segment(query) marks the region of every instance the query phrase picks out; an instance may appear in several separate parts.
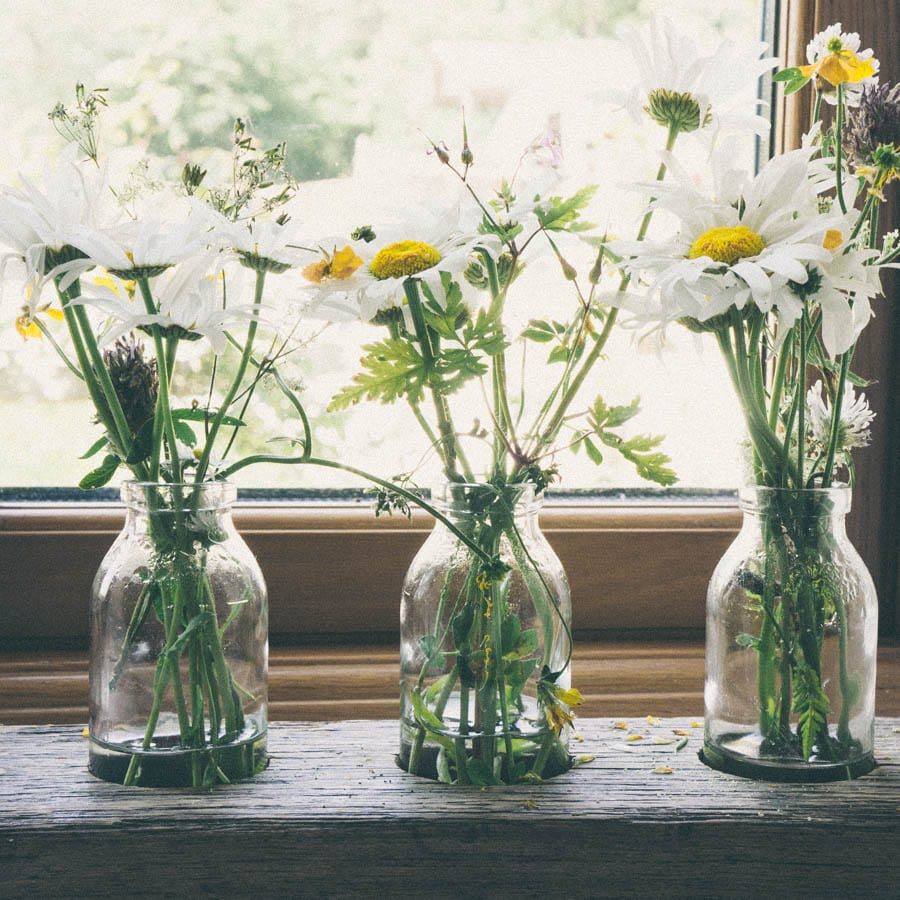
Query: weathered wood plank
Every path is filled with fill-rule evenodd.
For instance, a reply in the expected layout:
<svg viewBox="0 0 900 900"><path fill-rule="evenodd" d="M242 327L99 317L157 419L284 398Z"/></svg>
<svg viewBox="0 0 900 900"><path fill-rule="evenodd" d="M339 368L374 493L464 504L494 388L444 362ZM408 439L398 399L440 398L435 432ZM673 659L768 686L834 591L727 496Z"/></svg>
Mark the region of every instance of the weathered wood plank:
<svg viewBox="0 0 900 900"><path fill-rule="evenodd" d="M380 721L275 725L270 732L270 769L253 781L223 788L191 790L125 788L96 780L85 770L87 747L78 727L0 729L0 896L180 897L209 896L393 897L608 896L723 897L739 896L894 897L897 891L900 812L900 719L879 719L876 745L880 768L854 782L825 785L776 785L737 779L705 768L696 757L703 733L688 720L630 720L627 732L606 718L580 721L581 740L572 746L595 760L545 784L496 788L452 788L408 776L394 766L397 723ZM672 730L688 731L688 747L654 742L675 737ZM671 766L672 774L656 774L659 765Z"/></svg>

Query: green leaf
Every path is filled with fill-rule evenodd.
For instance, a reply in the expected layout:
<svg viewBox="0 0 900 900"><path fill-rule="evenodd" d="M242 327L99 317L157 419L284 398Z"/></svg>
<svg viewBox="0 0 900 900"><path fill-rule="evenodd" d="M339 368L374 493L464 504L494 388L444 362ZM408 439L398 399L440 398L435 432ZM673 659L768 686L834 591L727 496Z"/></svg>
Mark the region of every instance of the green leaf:
<svg viewBox="0 0 900 900"><path fill-rule="evenodd" d="M564 363L568 361L570 354L569 348L561 345L554 348L548 356L548 362L549 364L560 362Z"/></svg>
<svg viewBox="0 0 900 900"><path fill-rule="evenodd" d="M792 81L804 77L798 67L788 67L780 70L772 75L772 80L776 82L781 82Z"/></svg>
<svg viewBox="0 0 900 900"><path fill-rule="evenodd" d="M197 443L197 438L192 428L183 421L179 420L174 420L174 431L177 439L189 447L194 447Z"/></svg>
<svg viewBox="0 0 900 900"><path fill-rule="evenodd" d="M110 454L104 458L103 463L97 468L93 470L83 477L79 483L79 487L84 490L94 490L107 484L115 474L120 464L121 460L117 456Z"/></svg>
<svg viewBox="0 0 900 900"><path fill-rule="evenodd" d="M586 437L582 442L588 456L595 465L602 465L603 461L603 455L601 451L591 439Z"/></svg>
<svg viewBox="0 0 900 900"><path fill-rule="evenodd" d="M199 407L173 409L171 412L172 417L177 420L205 422L211 422L215 416L215 412ZM231 427L241 427L247 424L243 421L235 417L226 415L222 419L222 424Z"/></svg>
<svg viewBox="0 0 900 900"><path fill-rule="evenodd" d="M525 339L534 341L540 343L546 343L556 339L556 332L548 322L535 320L531 320L528 325L522 332L520 336Z"/></svg>
<svg viewBox="0 0 900 900"><path fill-rule="evenodd" d="M468 761L467 770L471 783L477 785L493 785L499 783L494 774L493 767L484 761L476 758Z"/></svg>
<svg viewBox="0 0 900 900"><path fill-rule="evenodd" d="M92 444L90 448L78 458L81 459L87 459L93 456L109 444L108 438L104 435Z"/></svg>
<svg viewBox="0 0 900 900"><path fill-rule="evenodd" d="M390 338L363 347L366 354L361 361L364 371L354 376L351 385L344 388L334 397L328 407L328 411L344 410L365 399L391 403L405 396L414 404L421 399L428 374L423 358L416 348L408 341Z"/></svg>
<svg viewBox="0 0 900 900"><path fill-rule="evenodd" d="M827 718L830 711L830 702L822 687L820 680L813 669L807 665L802 664L795 666L794 675L795 689L793 707L793 711L799 714L798 729L801 739L803 756L807 761L812 754L815 746L820 740L825 741L829 740L827 724Z"/></svg>
<svg viewBox="0 0 900 900"><path fill-rule="evenodd" d="M554 231L575 231L588 229L594 226L578 221L582 210L586 208L597 189L597 185L590 185L580 189L569 198L551 197L543 204L535 206L535 214L544 229Z"/></svg>

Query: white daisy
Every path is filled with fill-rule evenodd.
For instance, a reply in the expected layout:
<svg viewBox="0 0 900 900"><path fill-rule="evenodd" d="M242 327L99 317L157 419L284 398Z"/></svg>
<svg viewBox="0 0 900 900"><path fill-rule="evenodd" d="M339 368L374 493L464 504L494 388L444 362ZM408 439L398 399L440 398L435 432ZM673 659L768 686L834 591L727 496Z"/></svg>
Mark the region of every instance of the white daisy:
<svg viewBox="0 0 900 900"><path fill-rule="evenodd" d="M26 266L26 282L60 273L59 264L77 274L93 264L82 257L82 253L72 247L74 233L79 229L111 226L119 214L106 178L106 170L80 159L77 145L69 145L60 154L54 167L46 172L42 184L20 175L21 186L17 188L3 187L0 191L0 245L8 251L0 256L3 267L12 259L22 259Z"/></svg>
<svg viewBox="0 0 900 900"><path fill-rule="evenodd" d="M774 158L754 177L719 166L716 190L711 197L676 175L675 181L654 186L658 195L653 208L665 209L681 220L678 232L669 241L613 242L610 249L624 256L623 270L649 281L651 296L657 305L648 315L665 321L687 317L703 322L732 308L741 309L750 301L765 313L775 311L782 326L788 327L799 317L803 305L794 286L807 284L810 265L833 262L832 254L824 245L828 232L840 227L839 218L819 212L816 194L808 178L808 150L799 150Z"/></svg>
<svg viewBox="0 0 900 900"><path fill-rule="evenodd" d="M465 302L472 307L477 303L478 291L462 277L475 248L486 241L480 234L457 229L458 215L455 210L452 215L428 228L419 224L381 230L370 243L358 242L340 249L334 244L334 252L323 251L323 259L304 268L303 274L313 298L308 311L320 315L329 310L346 318L354 312L361 321L370 322L381 312L400 308L408 318L408 302L405 291L406 282L413 281L420 284L441 304L446 300L444 278L449 278L460 287Z"/></svg>
<svg viewBox="0 0 900 900"><path fill-rule="evenodd" d="M637 81L624 98L626 107L639 122L646 111L661 124L668 125L674 115L681 124L680 131L707 130L713 138L723 131L743 131L749 128L759 134L765 134L769 127L768 119L758 114L746 115L746 97L738 95L778 63L775 57L762 57L768 48L765 43L723 41L712 53L702 53L692 39L679 33L669 19L656 19L651 22L646 40L640 33L632 38L637 66Z"/></svg>
<svg viewBox="0 0 900 900"><path fill-rule="evenodd" d="M126 333L156 325L183 340L195 341L204 338L208 339L215 353L223 352L227 343L226 332L228 328L253 317L254 311L251 305L224 307L217 257L198 256L168 269L153 281L154 312L148 310L142 297L135 292L134 286L114 277L99 276L85 286L82 297L76 302L99 310L109 316L101 335L104 343L109 343Z"/></svg>
<svg viewBox="0 0 900 900"><path fill-rule="evenodd" d="M113 229L92 227L85 225L76 226L69 232L69 242L81 251L94 263L125 278L152 277L169 267L207 248L211 240L209 221L198 202L190 198L168 193L154 193L140 198L131 217Z"/></svg>

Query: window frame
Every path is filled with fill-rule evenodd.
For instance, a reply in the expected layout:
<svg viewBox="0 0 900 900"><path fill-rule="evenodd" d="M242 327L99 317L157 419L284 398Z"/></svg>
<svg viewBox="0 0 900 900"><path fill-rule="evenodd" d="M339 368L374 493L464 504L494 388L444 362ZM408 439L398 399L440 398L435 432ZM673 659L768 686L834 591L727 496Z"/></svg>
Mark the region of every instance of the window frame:
<svg viewBox="0 0 900 900"><path fill-rule="evenodd" d="M576 635L678 636L702 632L706 583L715 564L740 526L737 503L596 501L577 505L548 502L541 524L565 566L573 587ZM337 641L360 636L386 641L397 632L396 613L403 573L431 524L425 514L415 513L412 519L374 519L369 508L317 503L279 504L248 503L237 506L235 522L260 560L271 590L273 640ZM76 503L0 503L0 610L0 646L55 642L81 644L87 640L87 597L92 575L124 519L121 506ZM863 334L855 359L857 369L875 382L869 394L877 413L871 446L860 461L850 528L852 538L872 571L881 599L881 634L896 637L900 632L898 534L900 530L900 368L894 337L900 330L900 279L887 277L877 316ZM881 61L882 79L898 80L898 61L889 57L891 35L900 33L900 10L892 0L778 0L764 4L777 26L775 39L780 57L791 65L802 59L807 40L834 20L863 34ZM784 109L778 100L776 147L796 146L803 129L800 107ZM895 185L893 206L884 217L886 229L900 226ZM365 570L347 562L355 557L366 558Z"/></svg>

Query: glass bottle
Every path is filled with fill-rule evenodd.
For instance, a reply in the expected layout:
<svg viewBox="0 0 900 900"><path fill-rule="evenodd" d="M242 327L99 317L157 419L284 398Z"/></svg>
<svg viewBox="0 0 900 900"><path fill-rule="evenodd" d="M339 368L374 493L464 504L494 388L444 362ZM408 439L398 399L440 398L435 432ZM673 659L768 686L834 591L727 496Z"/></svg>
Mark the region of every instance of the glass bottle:
<svg viewBox="0 0 900 900"><path fill-rule="evenodd" d="M866 566L845 533L845 517L850 508L851 492L847 486L799 491L754 486L741 492L743 528L714 571L708 590L705 698L705 740L702 758L710 766L734 774L776 781L826 781L856 778L875 767L873 745L878 606L873 582Z"/></svg>
<svg viewBox="0 0 900 900"><path fill-rule="evenodd" d="M528 778L548 778L571 767L563 728L572 720L569 711L575 692L570 691L571 607L569 586L562 565L538 526L538 511L543 503L530 485L517 484L498 489L489 484L448 484L436 492L433 505L456 529L483 552L478 554L439 520L411 564L403 585L401 609L401 737L398 764L409 772L450 783L512 783Z"/></svg>
<svg viewBox="0 0 900 900"><path fill-rule="evenodd" d="M89 770L102 779L127 784L165 786L197 786L230 782L252 776L266 765L268 621L266 587L257 562L233 525L231 510L237 491L231 483L160 484L129 482L121 487L127 513L124 528L102 561L93 583L91 614Z"/></svg>

